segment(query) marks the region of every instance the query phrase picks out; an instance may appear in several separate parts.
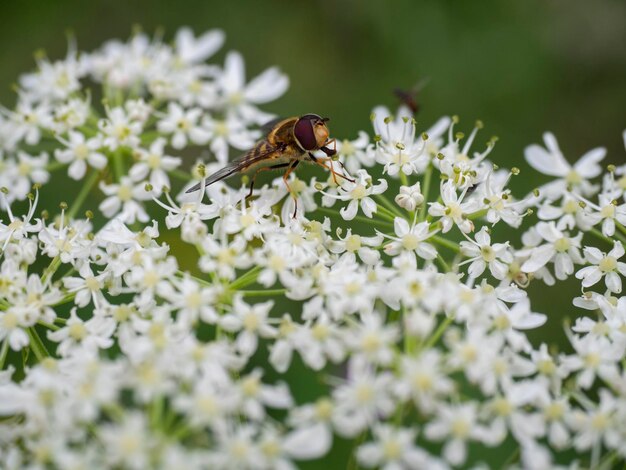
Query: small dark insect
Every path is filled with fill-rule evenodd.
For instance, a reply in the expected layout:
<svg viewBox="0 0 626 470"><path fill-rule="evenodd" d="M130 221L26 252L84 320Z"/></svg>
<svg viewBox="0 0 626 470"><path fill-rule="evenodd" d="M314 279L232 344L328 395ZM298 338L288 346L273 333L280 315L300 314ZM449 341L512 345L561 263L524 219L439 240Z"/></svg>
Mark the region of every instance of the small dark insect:
<svg viewBox="0 0 626 470"><path fill-rule="evenodd" d="M411 110L413 114L418 114L420 107L417 97L419 92L423 89L427 82L427 78L419 82L409 89L397 88L393 90L394 95L400 100L400 102L406 106Z"/></svg>
<svg viewBox="0 0 626 470"><path fill-rule="evenodd" d="M294 218L297 213L297 200L288 183L287 178L296 168L301 161L311 162L330 170L336 184L339 177L354 183L354 180L340 173L336 172L333 166L333 156L337 154L335 138L329 140L329 130L326 123L329 119L313 114L306 115L270 122L266 126L270 128L265 138L257 143L254 147L245 154L211 175L203 182L206 186L238 174L253 172L249 192L245 198L252 196L256 177L261 171L284 169L283 180L289 192L296 203ZM185 192L189 193L201 189L203 183L199 183ZM325 152L326 157L315 157L312 152L318 150ZM333 148L328 147L332 144Z"/></svg>

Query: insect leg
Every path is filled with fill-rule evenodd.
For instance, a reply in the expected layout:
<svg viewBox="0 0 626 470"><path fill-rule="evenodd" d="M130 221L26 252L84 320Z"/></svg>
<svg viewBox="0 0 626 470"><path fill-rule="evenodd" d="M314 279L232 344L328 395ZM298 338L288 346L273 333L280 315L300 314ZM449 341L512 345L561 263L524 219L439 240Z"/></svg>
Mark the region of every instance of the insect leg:
<svg viewBox="0 0 626 470"><path fill-rule="evenodd" d="M337 179L336 178L337 176L346 180L353 183L355 182L355 180L342 174L335 171L332 165L332 161L333 161L332 157L323 157L319 158L309 153L309 155L314 163L315 163L330 171L332 175L334 182L338 185ZM329 162L331 166L328 166L323 162ZM333 150L328 150L331 151Z"/></svg>
<svg viewBox="0 0 626 470"><path fill-rule="evenodd" d="M284 164L280 164L266 167L262 167L258 169L257 169L252 178L251 181L249 192L246 197L246 199L247 199L252 196L256 177L260 172L278 169L286 167L290 165L290 163L286 163Z"/></svg>
<svg viewBox="0 0 626 470"><path fill-rule="evenodd" d="M326 155L330 157L334 156L337 152L336 147L336 139L334 138L329 140L328 140L325 145L320 148ZM332 143L333 144L333 148L331 149L327 147Z"/></svg>
<svg viewBox="0 0 626 470"><path fill-rule="evenodd" d="M288 168L283 175L283 180L288 190L288 191L294 200L295 206L294 213L292 217L293 218L295 219L297 214L297 198L293 193L287 181L288 176L293 172L298 165L300 161L301 160L295 160L293 163L289 164Z"/></svg>

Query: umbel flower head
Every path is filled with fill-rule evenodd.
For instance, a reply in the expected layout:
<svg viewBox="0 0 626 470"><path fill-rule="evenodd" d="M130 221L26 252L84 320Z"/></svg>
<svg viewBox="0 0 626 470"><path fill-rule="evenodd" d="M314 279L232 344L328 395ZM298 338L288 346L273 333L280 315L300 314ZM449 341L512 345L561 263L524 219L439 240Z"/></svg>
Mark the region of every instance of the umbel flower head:
<svg viewBox="0 0 626 470"><path fill-rule="evenodd" d="M16 106L0 109L0 468L187 468L290 469L309 459L319 465L422 469L502 467L542 469L583 467L606 468L624 464L626 432L626 298L622 294L626 232L626 165L601 167L606 151L597 147L571 165L552 134L544 134L545 147L531 145L525 152L528 164L553 180L518 199L509 186L511 178L535 178L493 165L496 138L481 142L483 124L478 120L466 138L458 118L443 117L430 127L416 121L411 110L374 107L372 128L337 142L337 155L312 154L349 178L339 179L316 166L313 178L291 173L260 181L250 192L248 175L204 186L209 177L264 137L263 125L275 118L262 107L287 91L289 79L275 66L248 81L241 53L227 52L224 63L207 62L224 43L224 33L216 30L197 35L183 27L171 43L139 32L126 41L110 41L94 51L78 53L73 43L64 59L38 58L35 70L19 78ZM561 311L536 312L537 286L558 284L573 305L562 333L558 326ZM568 345L561 349L535 340L550 337ZM347 455L347 461L330 461L336 455ZM199 182L200 192L185 193Z"/></svg>

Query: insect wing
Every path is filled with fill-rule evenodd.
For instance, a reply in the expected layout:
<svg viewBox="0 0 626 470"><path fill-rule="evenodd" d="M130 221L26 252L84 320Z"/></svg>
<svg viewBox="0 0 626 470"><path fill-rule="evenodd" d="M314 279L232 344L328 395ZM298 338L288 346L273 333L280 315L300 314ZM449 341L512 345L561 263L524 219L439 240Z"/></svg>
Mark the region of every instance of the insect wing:
<svg viewBox="0 0 626 470"><path fill-rule="evenodd" d="M216 182L227 178L235 174L247 171L252 166L265 160L276 152L276 148L264 140L248 152L242 156L230 162L224 167L209 176L205 181L205 187ZM187 194L199 190L203 186L201 181L186 191Z"/></svg>

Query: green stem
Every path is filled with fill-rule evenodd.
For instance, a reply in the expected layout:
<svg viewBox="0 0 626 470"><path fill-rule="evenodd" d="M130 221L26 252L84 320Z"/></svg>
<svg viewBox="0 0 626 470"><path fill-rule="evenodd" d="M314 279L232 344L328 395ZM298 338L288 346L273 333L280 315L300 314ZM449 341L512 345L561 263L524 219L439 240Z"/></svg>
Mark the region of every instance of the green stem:
<svg viewBox="0 0 626 470"><path fill-rule="evenodd" d="M378 215L386 219L391 222L394 222L397 216L392 212L388 209L382 205L377 204Z"/></svg>
<svg viewBox="0 0 626 470"><path fill-rule="evenodd" d="M423 198L424 196L424 201L422 205L418 216L418 220L420 221L424 220L428 206L427 204L430 188L432 173L432 166L433 165L429 164L425 171L424 176L421 187Z"/></svg>
<svg viewBox="0 0 626 470"><path fill-rule="evenodd" d="M625 236L626 234L626 227L623 226L623 225L616 221L616 226L620 232L621 231Z"/></svg>
<svg viewBox="0 0 626 470"><path fill-rule="evenodd" d="M76 198L74 200L71 207L67 213L68 220L76 216L81 207L91 190L98 180L100 176L100 172L97 170L93 170L89 177L88 177Z"/></svg>
<svg viewBox="0 0 626 470"><path fill-rule="evenodd" d="M467 218L470 220L474 220L479 218L482 217L487 214L488 210L486 209L482 209L480 210L475 212L467 215Z"/></svg>
<svg viewBox="0 0 626 470"><path fill-rule="evenodd" d="M47 328L51 330L56 331L60 329L60 327L56 325L48 323L42 321L38 321L38 324Z"/></svg>
<svg viewBox="0 0 626 470"><path fill-rule="evenodd" d="M442 269L446 272L450 272L451 270L449 266L443 257L442 257L438 252L436 260L440 265Z"/></svg>
<svg viewBox="0 0 626 470"><path fill-rule="evenodd" d="M420 349L425 350L429 349L434 346L454 319L455 318L451 316L447 316L440 324L433 334L429 338Z"/></svg>
<svg viewBox="0 0 626 470"><path fill-rule="evenodd" d="M458 244L444 238L435 235L435 236L430 237L430 240L455 252L457 253L461 252Z"/></svg>
<svg viewBox="0 0 626 470"><path fill-rule="evenodd" d="M169 175L182 181L189 182L191 181L192 177L192 175L186 172L182 171L178 169L174 169L169 171L168 172Z"/></svg>
<svg viewBox="0 0 626 470"><path fill-rule="evenodd" d="M404 214L399 210L397 206L388 199L383 194L379 194L377 195L373 195L374 199L379 202L387 208L390 212L396 216L403 217L404 217Z"/></svg>
<svg viewBox="0 0 626 470"><path fill-rule="evenodd" d="M165 402L164 398L161 394L153 400L149 406L150 410L149 411L150 420L151 424L154 429L160 429L162 426L162 421Z"/></svg>
<svg viewBox="0 0 626 470"><path fill-rule="evenodd" d="M385 226L385 231L388 227L393 228L393 223L389 221L385 220L378 219L372 218L371 219L363 216L357 215L351 220L367 223L368 225L377 224ZM338 216L338 211L323 207L318 207L315 211L334 216Z"/></svg>
<svg viewBox="0 0 626 470"><path fill-rule="evenodd" d="M404 339L403 343L404 353L409 355L413 354L416 349L417 345L416 338L408 333L406 329L406 309L402 305L401 310L403 325L403 329Z"/></svg>
<svg viewBox="0 0 626 470"><path fill-rule="evenodd" d="M255 266L245 273L243 274L237 279L231 283L228 287L229 290L238 290L242 288L255 282L259 273L263 268L260 266Z"/></svg>
<svg viewBox="0 0 626 470"><path fill-rule="evenodd" d="M288 291L285 289L269 289L265 290L243 290L237 291L245 296L254 296L258 297L267 296L281 295L286 293Z"/></svg>
<svg viewBox="0 0 626 470"><path fill-rule="evenodd" d="M206 286L211 287L213 286L213 284L205 280L192 275L187 272L183 272L179 270L175 273L179 276L178 277L182 278L186 277L199 283Z"/></svg>
<svg viewBox="0 0 626 470"><path fill-rule="evenodd" d="M59 255L58 255L54 258L53 258L48 267L47 267L42 275L41 280L42 284L45 284L49 277L50 278L56 272L61 263L61 260Z"/></svg>
<svg viewBox="0 0 626 470"><path fill-rule="evenodd" d="M46 165L46 169L48 172L52 172L65 167L69 164L63 163L58 161L54 161Z"/></svg>
<svg viewBox="0 0 626 470"><path fill-rule="evenodd" d="M613 244L614 246L614 241L611 239L603 235L601 232L594 228L592 228L587 232L593 235L597 238L606 242L612 246Z"/></svg>
<svg viewBox="0 0 626 470"><path fill-rule="evenodd" d="M75 296L75 293L71 293L69 294L68 294L56 303L52 305L54 307L62 305L74 300ZM54 321L56 321L60 320L60 318L58 318Z"/></svg>
<svg viewBox="0 0 626 470"><path fill-rule="evenodd" d="M123 151L120 147L112 154L112 160L113 166L116 182L120 183L122 176L126 175L125 174L125 170L123 158Z"/></svg>
<svg viewBox="0 0 626 470"><path fill-rule="evenodd" d="M400 171L399 173L401 185L405 186L409 186L409 184L407 176L403 171Z"/></svg>
<svg viewBox="0 0 626 470"><path fill-rule="evenodd" d="M38 360L41 361L50 355L45 346L42 340L34 327L30 327L27 329L27 333L30 339L30 344L33 351Z"/></svg>
<svg viewBox="0 0 626 470"><path fill-rule="evenodd" d="M613 468L614 468L614 462L619 456L617 452L616 451L612 451L608 453L607 453L603 458L598 464L595 470L609 470Z"/></svg>
<svg viewBox="0 0 626 470"><path fill-rule="evenodd" d="M9 343L8 338L5 338L2 343L2 345L0 349L0 370L3 370L6 359L8 353Z"/></svg>
<svg viewBox="0 0 626 470"><path fill-rule="evenodd" d="M363 431L354 441L352 450L350 456L349 461L346 467L347 470L358 470L360 467L358 463L356 455L357 449L365 440L367 435L367 431Z"/></svg>

